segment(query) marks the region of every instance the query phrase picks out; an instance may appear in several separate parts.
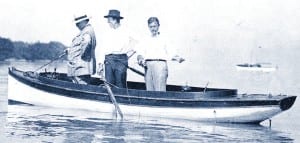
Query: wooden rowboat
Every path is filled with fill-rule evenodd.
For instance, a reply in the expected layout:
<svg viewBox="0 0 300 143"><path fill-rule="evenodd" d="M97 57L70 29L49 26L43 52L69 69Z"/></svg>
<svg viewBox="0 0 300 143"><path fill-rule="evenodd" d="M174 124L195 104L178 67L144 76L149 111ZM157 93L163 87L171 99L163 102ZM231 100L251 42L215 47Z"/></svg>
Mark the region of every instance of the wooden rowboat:
<svg viewBox="0 0 300 143"><path fill-rule="evenodd" d="M146 91L144 82L128 82L128 88L119 88L112 86L111 88L117 102L124 115L124 119L128 116L164 118L189 120L209 122L242 123L259 123L276 115L292 107L296 99L296 96L257 94L240 95L236 89L203 88L199 87L190 87L171 85L167 85L167 92L151 91ZM10 67L8 77L8 99L12 100L40 106L89 110L100 112L115 112L115 106L113 105L103 81L97 78L93 78L91 85L85 85L72 83L65 73L59 73L45 72L37 73L29 71L23 71Z"/></svg>

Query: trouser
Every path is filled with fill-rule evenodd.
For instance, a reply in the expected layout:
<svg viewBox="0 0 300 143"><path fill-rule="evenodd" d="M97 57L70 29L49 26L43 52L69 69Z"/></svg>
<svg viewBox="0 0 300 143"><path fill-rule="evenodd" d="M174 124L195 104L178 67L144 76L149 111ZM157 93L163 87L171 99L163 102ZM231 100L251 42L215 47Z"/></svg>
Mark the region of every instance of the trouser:
<svg viewBox="0 0 300 143"><path fill-rule="evenodd" d="M166 91L166 86L168 74L168 71L167 62L163 61L146 61L146 68L147 66L145 74L146 89L150 91Z"/></svg>
<svg viewBox="0 0 300 143"><path fill-rule="evenodd" d="M72 79L73 83L82 84L89 84L91 79L91 76L89 75L83 75L79 76L76 76L72 77Z"/></svg>
<svg viewBox="0 0 300 143"><path fill-rule="evenodd" d="M128 60L128 56L125 54L110 54L105 56L105 62L104 60L105 66L105 77L106 81L121 88L126 88L127 72Z"/></svg>

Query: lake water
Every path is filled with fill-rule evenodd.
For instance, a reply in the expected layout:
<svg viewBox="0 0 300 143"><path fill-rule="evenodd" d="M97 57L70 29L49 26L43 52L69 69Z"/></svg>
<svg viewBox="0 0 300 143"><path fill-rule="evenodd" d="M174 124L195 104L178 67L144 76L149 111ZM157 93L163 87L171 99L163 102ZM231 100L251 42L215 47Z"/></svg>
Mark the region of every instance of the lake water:
<svg viewBox="0 0 300 143"><path fill-rule="evenodd" d="M99 112L82 111L24 105L25 104L7 105L7 66L13 66L23 70L34 70L46 62L19 62L5 62L0 63L0 111L8 111L0 113L0 143L16 143L14 142L32 143L40 142L47 143L53 142L57 143L98 142L171 142L176 142L180 143L185 142L197 143L202 142L247 142L251 143L262 142L267 142L271 143L280 142L300 142L300 123L298 122L300 118L300 102L298 98L291 109L272 118L272 126L268 127L268 121L264 121L259 125L227 124L220 124L195 122L182 120L170 120L158 118L140 119L137 117L127 117L123 120L113 118L111 114L106 114ZM215 55L209 55L198 62L199 67L187 65L194 60L186 60L187 64L178 66L174 64L170 64L170 75L168 81L170 83L203 86L209 81L209 87L220 87L237 88L242 93L279 93L296 95L300 93L300 77L298 72L300 68L297 64L296 60L299 55L295 54L294 51L284 53L280 52L284 57L272 59L279 66L279 70L273 73L259 73L237 72L233 67L235 58L228 58L222 63L209 64L212 66L202 66L209 61L216 60L208 57L215 57ZM60 62L55 62L47 69L51 71L55 66L60 71L66 71ZM136 80L142 80L142 78L130 72L129 73L129 79ZM173 67L178 69L172 71ZM189 74L185 74L187 70Z"/></svg>

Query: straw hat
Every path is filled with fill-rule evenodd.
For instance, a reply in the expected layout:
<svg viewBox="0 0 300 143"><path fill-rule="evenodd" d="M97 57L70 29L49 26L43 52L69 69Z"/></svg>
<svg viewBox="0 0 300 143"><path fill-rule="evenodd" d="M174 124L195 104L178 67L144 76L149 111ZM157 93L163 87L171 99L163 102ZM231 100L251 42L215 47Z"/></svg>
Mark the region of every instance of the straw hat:
<svg viewBox="0 0 300 143"><path fill-rule="evenodd" d="M76 16L75 14L74 18L74 22L77 23L78 23L85 20L88 20L92 17L88 17L85 13L84 15L78 15Z"/></svg>

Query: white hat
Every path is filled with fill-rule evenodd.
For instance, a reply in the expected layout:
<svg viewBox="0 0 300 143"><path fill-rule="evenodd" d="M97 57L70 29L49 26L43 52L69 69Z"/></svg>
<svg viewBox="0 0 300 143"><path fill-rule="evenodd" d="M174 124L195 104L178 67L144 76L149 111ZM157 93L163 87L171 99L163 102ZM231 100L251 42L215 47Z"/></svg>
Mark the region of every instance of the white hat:
<svg viewBox="0 0 300 143"><path fill-rule="evenodd" d="M78 23L85 20L89 20L91 18L89 17L85 14L86 15L80 15L74 16L74 22L77 23Z"/></svg>

